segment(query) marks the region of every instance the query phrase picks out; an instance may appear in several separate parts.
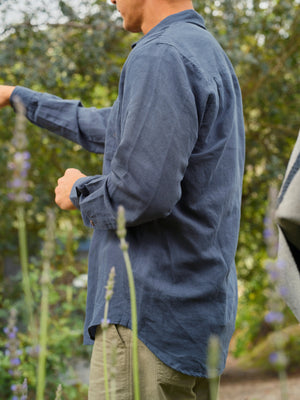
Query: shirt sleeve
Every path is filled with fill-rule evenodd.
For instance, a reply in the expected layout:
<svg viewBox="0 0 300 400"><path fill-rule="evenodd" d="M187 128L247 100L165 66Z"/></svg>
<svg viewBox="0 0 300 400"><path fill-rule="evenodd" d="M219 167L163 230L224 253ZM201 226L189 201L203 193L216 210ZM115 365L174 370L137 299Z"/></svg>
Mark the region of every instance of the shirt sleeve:
<svg viewBox="0 0 300 400"><path fill-rule="evenodd" d="M12 93L10 100L12 106L15 110L16 97L20 99L26 109L26 116L31 122L40 127L44 128L65 138L79 144L90 152L99 153L104 153L105 136L107 125L110 114L111 108L106 108L100 109L83 107L80 101L72 100L64 100L56 96L45 93L40 93L23 87L17 86Z"/></svg>
<svg viewBox="0 0 300 400"><path fill-rule="evenodd" d="M166 45L151 45L143 51L134 50L124 67L120 83L119 96L122 100L121 113L121 140L111 164L110 174L84 178L76 182L70 199L80 208L85 223L100 229L116 229L116 215L118 206L123 205L126 212L127 226L133 226L167 216L181 197L181 183L198 136L198 119L195 99L183 61L175 49Z"/></svg>

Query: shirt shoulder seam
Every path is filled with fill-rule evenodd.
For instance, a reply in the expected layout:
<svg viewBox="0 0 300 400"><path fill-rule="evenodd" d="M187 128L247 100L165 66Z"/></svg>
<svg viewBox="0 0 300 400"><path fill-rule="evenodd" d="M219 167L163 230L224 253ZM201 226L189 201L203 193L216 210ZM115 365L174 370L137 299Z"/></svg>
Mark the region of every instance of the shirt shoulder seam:
<svg viewBox="0 0 300 400"><path fill-rule="evenodd" d="M201 69L197 63L192 60L187 58L180 49L175 43L171 43L166 39L168 38L162 38L163 32L159 35L159 39L158 37L153 38L153 40L150 40L145 43L144 42L140 48L141 51L144 47L153 46L166 46L166 47L174 49L178 55L183 61L184 65L189 66L189 65L196 69L203 79L204 79L208 82L215 84L216 78L215 76L210 76ZM137 52L131 55L134 57L138 56Z"/></svg>

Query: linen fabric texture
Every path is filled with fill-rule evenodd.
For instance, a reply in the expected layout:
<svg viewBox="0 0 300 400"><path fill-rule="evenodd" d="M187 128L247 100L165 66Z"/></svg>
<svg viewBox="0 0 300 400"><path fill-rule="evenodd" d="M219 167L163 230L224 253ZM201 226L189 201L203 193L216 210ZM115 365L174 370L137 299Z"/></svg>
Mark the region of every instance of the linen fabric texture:
<svg viewBox="0 0 300 400"><path fill-rule="evenodd" d="M28 119L37 125L80 144L90 152L104 153L103 174L79 179L72 189L71 200L80 209L84 223L94 229L89 255L87 307L84 332L85 344L93 343L97 327L104 315L105 287L111 267L116 267L114 294L110 302L108 319L114 324L131 328L130 301L126 270L116 234L117 207L122 204L126 210L127 236L136 289L139 339L163 362L174 369L188 375L206 377L207 344L211 335L218 335L220 342L220 375L224 368L230 340L234 330L237 305L237 282L234 258L238 239L244 156L244 128L240 88L231 63L218 43L206 29L202 17L191 9L165 18L133 46L121 72L118 97L112 107L101 109L83 107L80 101L68 101L45 93L41 94L18 86L10 97L12 105L17 94L26 106Z"/></svg>

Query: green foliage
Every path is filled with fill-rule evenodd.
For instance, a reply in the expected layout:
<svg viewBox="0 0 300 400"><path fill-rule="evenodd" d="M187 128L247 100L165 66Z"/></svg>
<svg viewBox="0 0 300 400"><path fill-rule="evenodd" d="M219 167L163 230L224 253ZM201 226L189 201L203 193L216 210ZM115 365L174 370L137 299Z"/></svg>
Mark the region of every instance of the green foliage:
<svg viewBox="0 0 300 400"><path fill-rule="evenodd" d="M78 380L73 369L76 358L90 358L90 348L82 345L82 328L84 319L86 290L74 287L72 283L75 278L86 269L86 259L73 267L64 264L64 270L57 270L51 269L49 291L49 318L47 350L46 379L46 399L53 399L58 383L62 384L65 399L78 399L86 396L86 388ZM30 399L35 392L37 371L38 349L33 337L27 330L26 321L24 321L24 306L22 297L16 295L16 292L22 293L21 282L17 277L14 282L5 282L6 289L2 288L0 296L2 306L0 314L1 327L7 325L9 311L13 305L18 309L18 318L17 323L19 330L18 335L21 363L19 367L20 377L16 379L9 374L10 366L8 356L5 355L6 338L2 330L0 334L0 397L10 399L11 388L12 383L21 383L26 376L28 380ZM37 314L39 312L40 296L41 263L38 259L30 265L30 282ZM60 266L64 257L57 255L55 263L55 267Z"/></svg>
<svg viewBox="0 0 300 400"><path fill-rule="evenodd" d="M270 354L276 354L278 347L278 342L280 342L281 347L288 356L286 361L288 370L292 371L294 370L298 370L299 366L300 346L300 325L292 325L279 332L272 332L265 336L259 344L240 359L239 362L240 366L244 368L259 368L263 370L270 370L277 371L277 364L270 362Z"/></svg>

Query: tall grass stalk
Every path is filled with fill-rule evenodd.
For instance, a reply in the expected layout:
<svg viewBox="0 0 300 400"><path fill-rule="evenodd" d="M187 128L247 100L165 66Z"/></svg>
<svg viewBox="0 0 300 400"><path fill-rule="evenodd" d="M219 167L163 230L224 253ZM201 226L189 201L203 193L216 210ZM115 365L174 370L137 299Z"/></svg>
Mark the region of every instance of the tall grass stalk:
<svg viewBox="0 0 300 400"><path fill-rule="evenodd" d="M279 371L279 377L281 389L281 400L288 400L288 386L287 382L288 382L286 370L284 369L283 369Z"/></svg>
<svg viewBox="0 0 300 400"><path fill-rule="evenodd" d="M62 396L61 398L62 394L62 386L63 385L59 384L57 389L56 394L55 400L61 400Z"/></svg>
<svg viewBox="0 0 300 400"><path fill-rule="evenodd" d="M37 328L36 323L34 318L33 305L33 297L31 291L29 274L28 259L28 255L27 236L26 231L25 212L24 207L21 205L17 207L16 215L17 215L18 236L19 242L19 251L21 267L22 275L22 283L25 299L26 310L28 317L28 323L34 339L34 342L37 343Z"/></svg>
<svg viewBox="0 0 300 400"><path fill-rule="evenodd" d="M40 328L39 349L40 347L38 363L37 377L36 400L43 400L44 398L46 375L47 344L48 337L47 333L48 327L49 305L49 295L50 273L51 258L52 258L54 251L55 220L54 214L53 210L48 210L47 215L47 219L46 236L43 253L43 269L41 281L42 293L40 315Z"/></svg>
<svg viewBox="0 0 300 400"><path fill-rule="evenodd" d="M30 155L27 150L27 138L25 132L25 125L26 121L25 114L25 109L21 101L17 99L16 102L16 122L10 151L11 153L11 158L8 167L12 173L12 179L8 182L8 186L11 190L8 197L17 204L16 212L19 246L19 251L22 275L22 283L25 299L26 312L27 314L29 327L35 341L37 341L37 328L34 320L33 303L33 298L30 285L28 262L27 240L24 203L31 201L31 196L26 191L28 184L27 179L27 175L30 165L29 161Z"/></svg>
<svg viewBox="0 0 300 400"><path fill-rule="evenodd" d="M110 399L109 390L109 382L108 373L107 358L106 337L106 333L108 326L109 321L108 319L108 315L109 301L111 300L113 293L115 274L115 269L113 266L110 272L107 284L106 289L104 316L101 326L102 330L103 348L103 361L104 373L105 395L105 400L109 400Z"/></svg>
<svg viewBox="0 0 300 400"><path fill-rule="evenodd" d="M129 285L131 306L131 313L132 335L132 356L133 374L134 396L135 400L140 400L139 381L138 354L138 333L137 312L136 297L134 280L131 263L128 252L128 248L129 246L125 239L126 237L125 215L125 211L124 207L120 206L118 210L118 225L117 234L120 240L120 247L122 251L126 267Z"/></svg>
<svg viewBox="0 0 300 400"><path fill-rule="evenodd" d="M218 368L220 360L220 348L218 336L212 335L209 340L208 349L207 370L209 381L210 400L218 400L219 396L219 381Z"/></svg>

